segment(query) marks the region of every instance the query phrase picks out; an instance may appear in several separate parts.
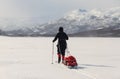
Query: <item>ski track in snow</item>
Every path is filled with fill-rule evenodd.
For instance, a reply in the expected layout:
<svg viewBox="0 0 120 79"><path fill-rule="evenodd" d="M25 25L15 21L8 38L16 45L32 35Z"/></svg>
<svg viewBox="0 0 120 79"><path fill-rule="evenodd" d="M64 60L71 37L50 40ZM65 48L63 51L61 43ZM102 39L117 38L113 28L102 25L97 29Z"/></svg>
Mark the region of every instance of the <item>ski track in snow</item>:
<svg viewBox="0 0 120 79"><path fill-rule="evenodd" d="M74 71L87 77L91 79L99 79L94 75L92 74L82 70L74 70Z"/></svg>
<svg viewBox="0 0 120 79"><path fill-rule="evenodd" d="M56 60L55 63L52 65L57 64L59 64L55 67L59 68L64 69L64 70L69 72L70 71L74 73L74 74L78 74L78 76L81 75L87 77L86 79L100 79L98 78L93 74L85 71L81 69L78 68L81 66L77 66L77 69L72 68L74 69L69 69L68 66L64 66L66 65L56 63ZM58 65L59 65L59 66L58 67Z"/></svg>

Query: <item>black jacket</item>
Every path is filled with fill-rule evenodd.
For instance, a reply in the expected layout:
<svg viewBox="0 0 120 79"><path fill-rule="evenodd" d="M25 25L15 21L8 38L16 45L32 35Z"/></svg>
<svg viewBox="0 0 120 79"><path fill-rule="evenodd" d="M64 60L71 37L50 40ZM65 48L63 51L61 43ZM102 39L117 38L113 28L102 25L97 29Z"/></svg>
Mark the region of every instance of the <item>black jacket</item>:
<svg viewBox="0 0 120 79"><path fill-rule="evenodd" d="M68 40L68 37L66 33L64 32L61 32L57 33L57 34L54 39L53 42L55 42L58 38L58 45L63 46L63 48L65 44L66 47L66 40Z"/></svg>

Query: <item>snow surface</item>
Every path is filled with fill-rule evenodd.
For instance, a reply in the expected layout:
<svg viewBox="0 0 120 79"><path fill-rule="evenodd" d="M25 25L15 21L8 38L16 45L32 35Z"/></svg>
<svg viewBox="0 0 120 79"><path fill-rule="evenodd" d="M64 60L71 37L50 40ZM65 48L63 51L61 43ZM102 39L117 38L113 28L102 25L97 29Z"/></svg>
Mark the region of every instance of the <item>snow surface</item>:
<svg viewBox="0 0 120 79"><path fill-rule="evenodd" d="M52 42L53 38L41 37L6 37L0 36L0 79L120 79L120 48L119 50L120 44L120 38L70 38L70 40L68 42L69 51L70 51L72 55L76 57L78 64L78 69L69 69L65 66L64 65L55 63L56 60L57 62L56 47L56 42L54 45L54 64L51 64L52 56Z"/></svg>

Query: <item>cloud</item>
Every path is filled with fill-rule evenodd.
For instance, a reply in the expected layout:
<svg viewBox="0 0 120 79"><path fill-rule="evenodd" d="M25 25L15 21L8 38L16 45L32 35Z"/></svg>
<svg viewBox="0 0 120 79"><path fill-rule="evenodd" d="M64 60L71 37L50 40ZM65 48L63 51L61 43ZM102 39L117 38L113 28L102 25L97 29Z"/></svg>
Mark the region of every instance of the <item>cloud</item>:
<svg viewBox="0 0 120 79"><path fill-rule="evenodd" d="M64 15L65 13L75 9L81 8L82 9L87 9L100 8L100 9L105 8L118 7L120 2L119 0L0 0L0 16L3 17L42 17L47 19L48 17L48 19L57 18Z"/></svg>
<svg viewBox="0 0 120 79"><path fill-rule="evenodd" d="M17 7L18 6L16 6L11 2L13 1L8 0L10 1L6 0L0 0L0 16L3 17L9 17L13 16L11 17L16 16L14 17L18 16L23 15L24 12L20 11Z"/></svg>

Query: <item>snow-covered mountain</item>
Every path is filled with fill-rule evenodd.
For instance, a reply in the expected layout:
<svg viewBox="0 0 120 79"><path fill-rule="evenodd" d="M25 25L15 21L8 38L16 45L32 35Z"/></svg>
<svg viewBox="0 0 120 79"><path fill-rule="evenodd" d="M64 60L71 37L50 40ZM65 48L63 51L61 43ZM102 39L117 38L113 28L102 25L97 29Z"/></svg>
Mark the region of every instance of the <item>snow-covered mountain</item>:
<svg viewBox="0 0 120 79"><path fill-rule="evenodd" d="M64 27L65 32L71 35L76 36L120 36L120 7L118 7L114 8L106 9L102 10L94 9L90 11L88 11L83 9L79 9L72 11L68 13L63 17L55 21L51 21L47 23L43 24L38 24L40 23L34 24L36 23L28 23L27 25L25 21L24 21L20 24L15 22L16 24L11 25L11 23L8 23L5 28L1 28L1 33L3 33L5 35L11 35L15 36L19 35L26 36L36 36L47 35L47 36L56 34L57 31L60 26ZM16 28L12 28L14 26L19 26ZM7 31L6 30L6 29L9 29ZM0 26L2 26L1 23ZM23 26L22 28L20 27ZM3 21L2 23L4 23ZM9 27L7 27L8 25Z"/></svg>

